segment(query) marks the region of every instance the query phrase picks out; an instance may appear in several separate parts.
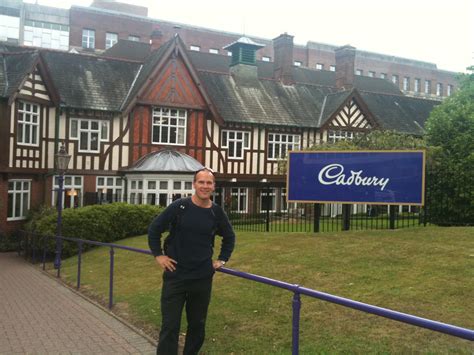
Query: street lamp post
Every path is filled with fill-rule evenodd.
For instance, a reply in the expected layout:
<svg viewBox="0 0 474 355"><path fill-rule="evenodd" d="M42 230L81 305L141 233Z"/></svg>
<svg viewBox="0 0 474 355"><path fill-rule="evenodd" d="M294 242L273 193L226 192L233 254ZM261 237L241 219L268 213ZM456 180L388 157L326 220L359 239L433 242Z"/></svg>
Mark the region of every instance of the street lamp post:
<svg viewBox="0 0 474 355"><path fill-rule="evenodd" d="M54 264L54 268L58 270L57 275L59 278L60 274L61 259L62 241L61 237L62 235L62 215L63 203L64 181L64 176L67 170L71 156L67 154L64 144L62 144L57 154L55 154L55 161L56 169L58 176L57 203L57 208L58 214L57 218L56 239L56 247Z"/></svg>

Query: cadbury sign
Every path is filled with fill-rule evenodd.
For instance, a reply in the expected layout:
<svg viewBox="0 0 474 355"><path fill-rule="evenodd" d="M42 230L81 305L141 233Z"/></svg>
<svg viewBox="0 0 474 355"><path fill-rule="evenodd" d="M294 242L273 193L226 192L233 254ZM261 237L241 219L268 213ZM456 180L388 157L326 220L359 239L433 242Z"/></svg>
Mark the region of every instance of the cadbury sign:
<svg viewBox="0 0 474 355"><path fill-rule="evenodd" d="M424 177L425 155L424 151L323 151L319 152L290 152L289 157L287 187L288 191L288 202L321 202L398 204L423 205L424 201Z"/></svg>

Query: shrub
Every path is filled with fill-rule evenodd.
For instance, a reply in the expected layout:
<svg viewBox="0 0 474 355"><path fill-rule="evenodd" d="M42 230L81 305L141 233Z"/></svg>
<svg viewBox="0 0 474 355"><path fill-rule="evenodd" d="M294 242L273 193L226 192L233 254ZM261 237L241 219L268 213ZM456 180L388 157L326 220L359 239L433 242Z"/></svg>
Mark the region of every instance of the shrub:
<svg viewBox="0 0 474 355"><path fill-rule="evenodd" d="M73 209L64 209L62 215L62 235L66 237L84 239L110 243L131 236L145 234L150 223L155 215L159 214L162 210L161 207L149 205L134 205L123 203L112 203L114 204L96 205ZM37 234L41 236L53 236L56 234L57 218L57 211L53 208L41 208L38 212L32 213L31 217L26 225L26 230ZM77 247L76 243L64 241L63 246L63 256L69 256L77 253ZM48 238L47 245L47 251L49 255L54 254L55 246L55 238ZM84 245L84 249L91 247Z"/></svg>
<svg viewBox="0 0 474 355"><path fill-rule="evenodd" d="M7 234L0 231L0 252L5 252L14 251L18 249L18 238L19 237L14 234Z"/></svg>

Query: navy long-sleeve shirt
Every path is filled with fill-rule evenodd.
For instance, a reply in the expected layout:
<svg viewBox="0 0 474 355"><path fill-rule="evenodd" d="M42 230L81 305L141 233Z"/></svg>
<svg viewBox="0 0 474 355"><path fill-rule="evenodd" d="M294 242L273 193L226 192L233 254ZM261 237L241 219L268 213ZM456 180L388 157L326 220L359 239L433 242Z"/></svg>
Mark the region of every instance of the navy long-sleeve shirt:
<svg viewBox="0 0 474 355"><path fill-rule="evenodd" d="M228 261L234 248L235 240L235 235L227 216L220 206L214 205L210 208L203 208L196 205L189 198L176 200L171 204L159 215L153 221L149 226L148 235L149 246L154 256L164 255L160 238L164 232L171 229L171 238L166 251L166 255L177 261L176 272L165 271L165 277L178 277L184 279L193 279L209 277L214 273L212 262L214 235L217 234L223 237L221 249L218 258L219 260Z"/></svg>

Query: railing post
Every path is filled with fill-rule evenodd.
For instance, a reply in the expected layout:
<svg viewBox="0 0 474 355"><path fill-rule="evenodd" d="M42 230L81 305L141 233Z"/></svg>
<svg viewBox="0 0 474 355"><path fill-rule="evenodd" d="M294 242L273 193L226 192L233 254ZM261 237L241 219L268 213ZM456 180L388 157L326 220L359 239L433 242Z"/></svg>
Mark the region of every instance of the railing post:
<svg viewBox="0 0 474 355"><path fill-rule="evenodd" d="M343 204L342 207L342 219L343 217L342 226L342 230L345 231L346 231L350 230L350 219L351 205L349 204Z"/></svg>
<svg viewBox="0 0 474 355"><path fill-rule="evenodd" d="M396 213L396 205L390 205L389 208L389 217L390 229L395 229Z"/></svg>
<svg viewBox="0 0 474 355"><path fill-rule="evenodd" d="M266 191L266 228L266 232L269 232L270 230L270 195L269 197L270 190L269 185L267 182Z"/></svg>
<svg viewBox="0 0 474 355"><path fill-rule="evenodd" d="M77 289L81 288L80 287L81 281L81 272L82 256L82 252L83 242L78 242L78 261L77 280Z"/></svg>
<svg viewBox="0 0 474 355"><path fill-rule="evenodd" d="M114 248L112 247L110 247L110 267L109 286L109 309L111 309L113 305L113 285L114 265Z"/></svg>
<svg viewBox="0 0 474 355"><path fill-rule="evenodd" d="M42 263L42 267L43 271L45 270L46 260L47 241L49 239L45 236L43 236L43 252Z"/></svg>
<svg viewBox="0 0 474 355"><path fill-rule="evenodd" d="M292 305L293 312L292 317L292 355L299 355L299 329L300 319L301 301L300 294L297 290L294 293ZM297 289L300 286L296 286Z"/></svg>
<svg viewBox="0 0 474 355"><path fill-rule="evenodd" d="M38 237L34 236L32 242L32 263L35 264L36 262L36 256L37 242L37 238Z"/></svg>
<svg viewBox="0 0 474 355"><path fill-rule="evenodd" d="M321 208L321 204L317 203L314 204L314 209L313 228L313 232L316 233L320 232L320 222Z"/></svg>

